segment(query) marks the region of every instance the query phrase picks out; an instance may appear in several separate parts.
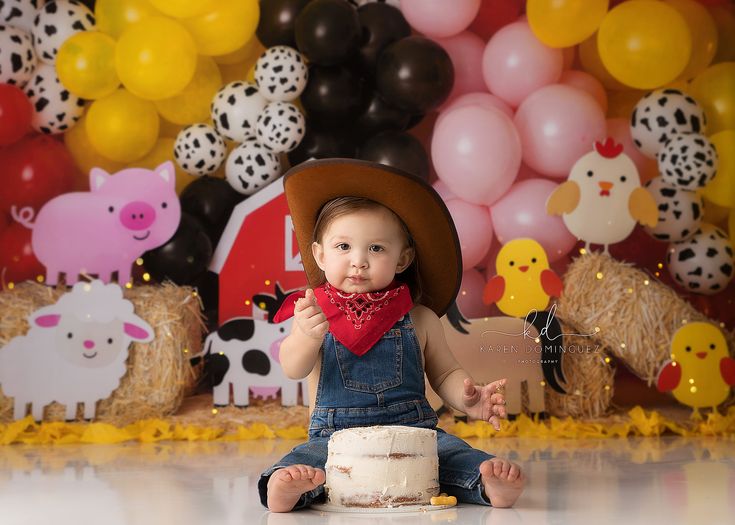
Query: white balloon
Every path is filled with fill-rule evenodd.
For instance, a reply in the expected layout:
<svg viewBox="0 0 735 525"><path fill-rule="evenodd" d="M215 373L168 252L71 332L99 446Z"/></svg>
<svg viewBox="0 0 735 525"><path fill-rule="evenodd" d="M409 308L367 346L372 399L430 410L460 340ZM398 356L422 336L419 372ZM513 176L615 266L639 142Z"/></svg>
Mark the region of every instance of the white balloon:
<svg viewBox="0 0 735 525"><path fill-rule="evenodd" d="M0 25L0 83L14 84L22 88L31 78L36 68L37 60L31 35L23 30L18 28Z"/></svg>
<svg viewBox="0 0 735 525"><path fill-rule="evenodd" d="M656 239L671 242L680 242L694 235L702 223L703 213L703 199L698 193L667 184L663 177L659 176L647 182L645 186L656 202L658 210L658 222L655 228L645 227L646 232Z"/></svg>
<svg viewBox="0 0 735 525"><path fill-rule="evenodd" d="M222 138L212 126L205 124L194 124L181 129L176 138L174 148L174 156L177 163L184 171L195 176L201 176L213 173L220 167L226 156L226 145Z"/></svg>
<svg viewBox="0 0 735 525"><path fill-rule="evenodd" d="M696 133L682 133L671 138L660 151L658 157L658 166L659 172L665 181L669 184L693 191L704 187L715 177L718 167L718 156L714 145L703 135Z"/></svg>
<svg viewBox="0 0 735 525"><path fill-rule="evenodd" d="M65 132L76 124L83 114L86 102L68 91L61 83L58 77L54 66L44 63L39 63L34 75L26 86L25 91L33 107L32 126L36 131L47 134L56 134Z"/></svg>
<svg viewBox="0 0 735 525"><path fill-rule="evenodd" d="M243 81L236 81L223 86L215 95L212 102L211 117L215 127L219 134L228 139L237 142L244 142L247 138L256 136L256 121L268 102L259 92L257 86L251 83Z"/></svg>
<svg viewBox="0 0 735 525"><path fill-rule="evenodd" d="M275 152L289 152L295 149L304 137L306 125L304 117L295 105L287 102L270 102L258 118L256 127L258 140L262 145Z"/></svg>
<svg viewBox="0 0 735 525"><path fill-rule="evenodd" d="M308 70L303 57L298 51L288 46L275 46L265 50L256 63L254 75L261 94L270 101L292 101L299 97L305 88L308 80Z"/></svg>
<svg viewBox="0 0 735 525"><path fill-rule="evenodd" d="M252 195L277 178L281 175L281 164L279 155L269 150L252 138L233 149L228 156L225 168L226 177L231 186L240 193L246 195Z"/></svg>
<svg viewBox="0 0 735 525"><path fill-rule="evenodd" d="M59 48L69 37L78 32L96 30L96 23L92 11L83 4L74 0L56 0L45 4L42 8L37 11L37 16L34 21L33 34L33 40L36 52L40 60L49 64L54 64Z"/></svg>
<svg viewBox="0 0 735 525"><path fill-rule="evenodd" d="M26 32L31 33L33 29L33 23L38 9L44 6L46 0L5 0L0 3L0 24L19 28Z"/></svg>
<svg viewBox="0 0 735 525"><path fill-rule="evenodd" d="M733 276L733 247L725 233L721 229L704 222L692 237L682 242L670 244L667 255L667 266L672 277L681 285L689 291L700 294L709 295L717 293L726 288Z"/></svg>

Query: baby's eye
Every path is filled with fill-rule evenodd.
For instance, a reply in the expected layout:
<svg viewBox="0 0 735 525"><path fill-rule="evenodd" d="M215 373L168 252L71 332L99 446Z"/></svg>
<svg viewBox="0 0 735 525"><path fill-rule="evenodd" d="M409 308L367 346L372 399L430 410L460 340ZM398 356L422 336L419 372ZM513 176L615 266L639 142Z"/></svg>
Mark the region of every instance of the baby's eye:
<svg viewBox="0 0 735 525"><path fill-rule="evenodd" d="M340 243L336 245L336 249L339 250L343 251L348 250L350 246L349 245L348 243Z"/></svg>
<svg viewBox="0 0 735 525"><path fill-rule="evenodd" d="M371 245L369 249L370 249L371 252L377 253L383 251L384 249L382 246L378 245Z"/></svg>

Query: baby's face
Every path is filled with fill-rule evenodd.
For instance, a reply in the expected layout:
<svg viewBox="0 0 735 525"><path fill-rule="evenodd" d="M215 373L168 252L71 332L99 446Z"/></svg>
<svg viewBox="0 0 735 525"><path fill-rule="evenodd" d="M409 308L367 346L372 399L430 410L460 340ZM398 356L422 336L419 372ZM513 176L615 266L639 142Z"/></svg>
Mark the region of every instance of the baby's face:
<svg viewBox="0 0 735 525"><path fill-rule="evenodd" d="M333 220L326 229L320 243L315 242L312 246L314 257L318 265L325 273L326 279L332 286L349 293L363 293L381 290L390 284L396 274L406 269L413 259L413 250L406 245L406 238L401 226L388 209L369 209L343 215Z"/></svg>

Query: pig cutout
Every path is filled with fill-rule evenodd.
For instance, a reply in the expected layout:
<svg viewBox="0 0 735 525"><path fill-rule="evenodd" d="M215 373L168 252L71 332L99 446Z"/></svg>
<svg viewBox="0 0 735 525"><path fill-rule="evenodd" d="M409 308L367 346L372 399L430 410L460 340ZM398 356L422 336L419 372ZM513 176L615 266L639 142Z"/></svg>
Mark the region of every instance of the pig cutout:
<svg viewBox="0 0 735 525"><path fill-rule="evenodd" d="M58 283L60 273L64 273L67 286L77 283L79 274L94 275L108 284L116 271L118 284L130 282L132 264L142 254L166 243L174 234L179 224L181 213L180 204L175 191L175 172L173 162L167 161L153 170L138 168L123 169L112 176L100 168L93 168L90 173L90 191L63 194L47 202L39 211L34 221L34 212L31 208L11 209L14 219L32 231L32 248L37 258L46 268L46 284L53 285Z"/></svg>

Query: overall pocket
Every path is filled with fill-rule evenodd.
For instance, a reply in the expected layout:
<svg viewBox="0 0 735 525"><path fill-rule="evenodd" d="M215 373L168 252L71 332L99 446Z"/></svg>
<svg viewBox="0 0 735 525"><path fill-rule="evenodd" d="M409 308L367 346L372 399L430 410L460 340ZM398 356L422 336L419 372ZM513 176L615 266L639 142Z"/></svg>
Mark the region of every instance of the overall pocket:
<svg viewBox="0 0 735 525"><path fill-rule="evenodd" d="M400 329L391 329L367 353L360 356L356 356L340 343L334 339L336 358L339 366L344 388L351 391L376 394L401 385L402 379L402 359L403 353L401 333Z"/></svg>

